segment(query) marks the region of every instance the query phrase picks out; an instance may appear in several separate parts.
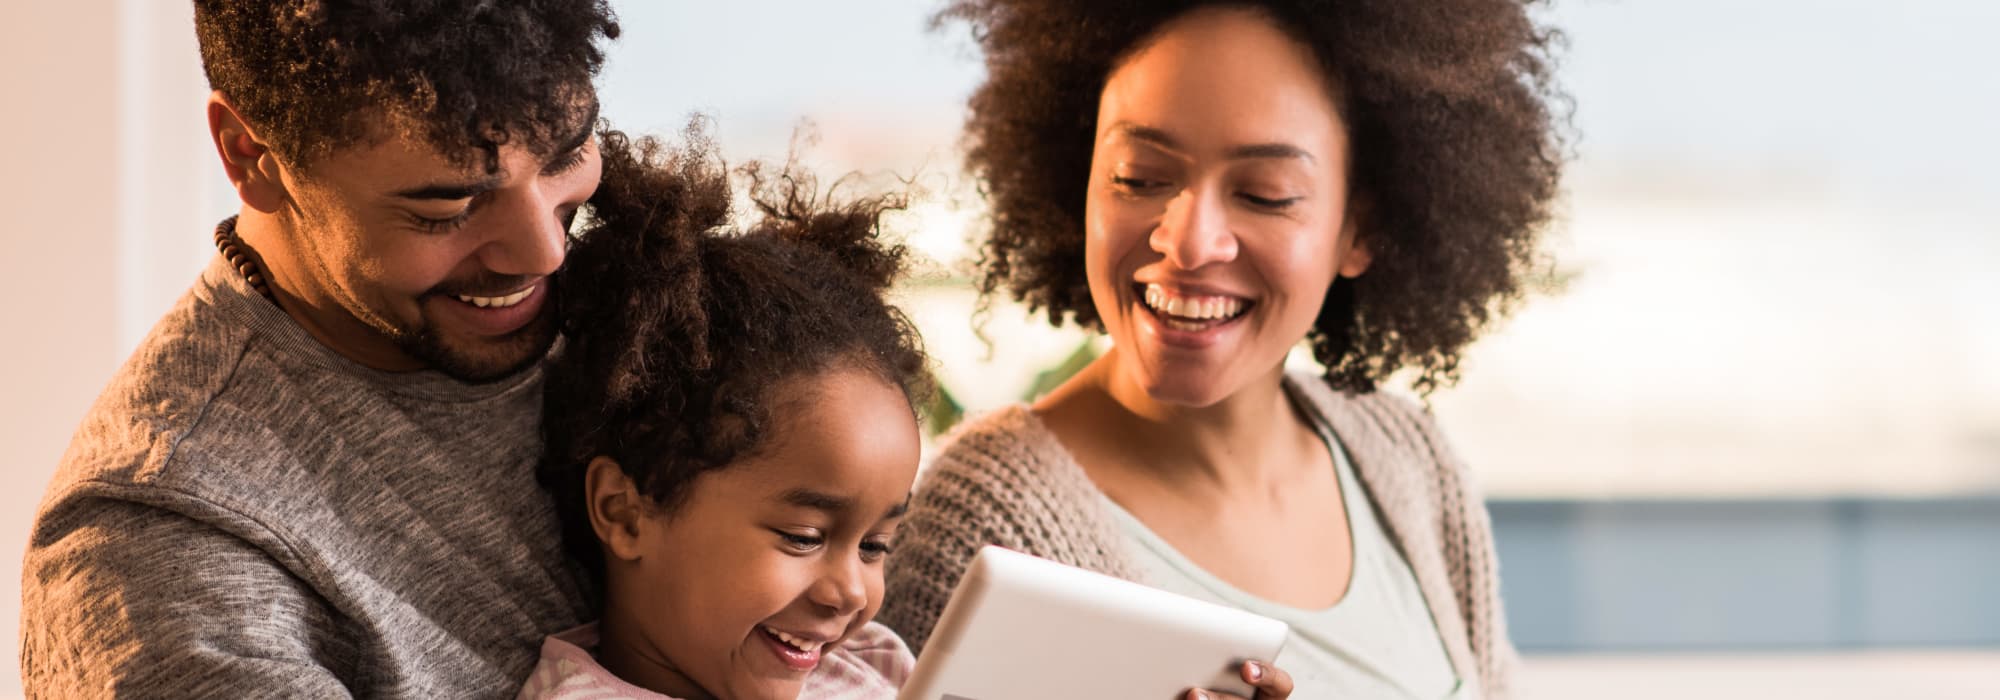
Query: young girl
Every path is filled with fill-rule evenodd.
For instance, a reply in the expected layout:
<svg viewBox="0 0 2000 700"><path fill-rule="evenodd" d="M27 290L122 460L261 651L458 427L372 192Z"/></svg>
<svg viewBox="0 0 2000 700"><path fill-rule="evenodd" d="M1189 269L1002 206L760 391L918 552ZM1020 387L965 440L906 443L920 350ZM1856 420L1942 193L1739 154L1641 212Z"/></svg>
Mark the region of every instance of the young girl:
<svg viewBox="0 0 2000 700"><path fill-rule="evenodd" d="M550 637L520 698L582 697L691 698L892 697L913 666L913 656L893 632L871 621L882 600L883 563L917 469L920 439L913 406L926 389L925 361L916 332L883 295L901 267L902 249L881 245L873 235L883 199L815 209L810 180L758 189L766 221L745 234L723 231L731 201L726 175L704 147L668 152L656 142L611 133L603 139L604 182L589 204L593 223L571 250L560 290L566 343L548 378L544 425L548 453L539 478L555 496L570 549L603 585L602 622Z"/></svg>
<svg viewBox="0 0 2000 700"><path fill-rule="evenodd" d="M603 584L602 621L550 637L519 698L893 698L915 661L897 634L871 620L883 602L884 564L917 471L919 442L914 404L929 390L920 340L906 318L883 298L902 265L902 248L882 245L873 235L883 198L824 208L811 198L812 181L786 173L753 193L767 219L741 236L723 231L731 200L725 175L700 146L675 153L612 132L603 138L603 181L590 203L593 223L571 250L560 288L566 343L547 380L541 482L554 494L571 551ZM1278 669L1248 661L1240 671L1265 700L1287 697L1291 678Z"/></svg>

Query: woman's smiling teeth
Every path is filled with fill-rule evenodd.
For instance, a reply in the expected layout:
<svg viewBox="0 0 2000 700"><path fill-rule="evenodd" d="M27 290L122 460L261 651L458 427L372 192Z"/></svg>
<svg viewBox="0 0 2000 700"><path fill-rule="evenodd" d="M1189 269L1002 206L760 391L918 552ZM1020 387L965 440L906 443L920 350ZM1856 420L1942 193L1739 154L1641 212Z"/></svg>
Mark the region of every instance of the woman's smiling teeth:
<svg viewBox="0 0 2000 700"><path fill-rule="evenodd" d="M1201 296L1177 294L1158 284L1147 284L1144 289L1143 296L1145 306L1161 317L1169 326L1184 330L1196 330L1214 321L1232 319L1242 314L1246 307L1245 300L1227 296Z"/></svg>
<svg viewBox="0 0 2000 700"><path fill-rule="evenodd" d="M456 297L459 301L482 308L504 308L514 306L525 300L534 290L533 286L512 294L495 297L488 297L465 295L457 295Z"/></svg>
<svg viewBox="0 0 2000 700"><path fill-rule="evenodd" d="M821 648L825 642L805 639L765 626L765 631L787 645L804 653L811 653Z"/></svg>

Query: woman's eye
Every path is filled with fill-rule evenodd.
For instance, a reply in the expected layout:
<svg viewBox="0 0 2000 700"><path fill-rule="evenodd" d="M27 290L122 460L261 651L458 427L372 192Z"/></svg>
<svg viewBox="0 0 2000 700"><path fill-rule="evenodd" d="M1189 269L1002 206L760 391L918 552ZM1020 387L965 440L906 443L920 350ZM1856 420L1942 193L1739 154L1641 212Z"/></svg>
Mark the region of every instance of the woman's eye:
<svg viewBox="0 0 2000 700"><path fill-rule="evenodd" d="M774 530L784 542L786 548L799 553L811 552L819 548L824 542L823 538L816 535L802 534L780 530Z"/></svg>
<svg viewBox="0 0 2000 700"><path fill-rule="evenodd" d="M1135 193L1146 193L1157 189L1167 184L1162 181L1142 178L1113 175L1110 180L1114 186L1125 191Z"/></svg>
<svg viewBox="0 0 2000 700"><path fill-rule="evenodd" d="M1303 197L1273 198L1268 198L1246 193L1239 193L1239 198L1254 207L1274 211L1285 209L1300 201Z"/></svg>

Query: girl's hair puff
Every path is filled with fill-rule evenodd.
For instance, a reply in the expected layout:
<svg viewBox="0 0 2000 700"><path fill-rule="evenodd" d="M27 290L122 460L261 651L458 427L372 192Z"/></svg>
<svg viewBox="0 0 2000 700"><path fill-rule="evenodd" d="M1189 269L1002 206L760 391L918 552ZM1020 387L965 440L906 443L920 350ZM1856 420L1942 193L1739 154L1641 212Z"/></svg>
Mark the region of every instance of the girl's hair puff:
<svg viewBox="0 0 2000 700"><path fill-rule="evenodd" d="M601 570L602 554L585 510L584 477L591 459L609 456L659 508L677 508L698 476L751 455L772 437L774 410L796 400L841 400L834 396L809 396L779 385L842 368L860 368L902 389L915 408L932 389L919 336L907 318L884 298L904 267L905 249L878 238L880 215L902 203L886 195L841 202L817 195L815 178L792 164L773 174L758 164L740 168L762 220L745 232L730 228L731 188L728 172L698 122L687 130L679 148L613 131L602 134L603 180L587 205L590 221L574 244L558 285L565 341L548 374L543 423L546 452L537 477L556 499L568 547L593 572Z"/></svg>

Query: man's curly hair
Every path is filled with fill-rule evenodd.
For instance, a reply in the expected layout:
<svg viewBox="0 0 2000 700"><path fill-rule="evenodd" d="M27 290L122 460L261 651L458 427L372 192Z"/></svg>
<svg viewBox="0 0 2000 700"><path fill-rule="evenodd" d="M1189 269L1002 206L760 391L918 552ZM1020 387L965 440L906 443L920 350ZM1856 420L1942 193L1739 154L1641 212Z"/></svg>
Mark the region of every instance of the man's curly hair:
<svg viewBox="0 0 2000 700"><path fill-rule="evenodd" d="M621 30L606 0L194 0L196 29L207 78L286 160L304 165L344 147L369 143L377 128L408 128L450 157L467 164L482 155L488 169L496 168L498 147L514 142L543 157L594 122L597 103L591 83L605 59L597 40L616 38Z"/></svg>
<svg viewBox="0 0 2000 700"><path fill-rule="evenodd" d="M1262 0L1248 3L1189 0L956 0L937 17L940 24L964 20L983 49L989 77L970 99L966 138L968 168L982 180L992 207L991 232L981 251L979 288L986 299L1002 288L1059 326L1066 320L1101 331L1086 281L1084 215L1099 99L1111 72L1169 21L1205 5L1255 8L1313 51L1319 61L1349 129L1351 148L1350 196L1366 202L1360 235L1374 256L1367 274L1333 284L1308 339L1332 386L1347 392L1366 392L1401 368L1415 366L1420 393L1456 381L1460 352L1522 295L1523 279L1538 261L1537 237L1550 217L1565 151L1550 106L1565 99L1553 85L1551 49L1559 37L1534 23L1521 0Z"/></svg>
<svg viewBox="0 0 2000 700"><path fill-rule="evenodd" d="M543 428L546 453L537 478L555 497L570 551L593 572L601 572L602 555L585 511L584 476L593 457L609 456L659 507L678 507L698 476L754 454L782 424L786 402L842 398L800 395L796 384L838 367L865 370L902 389L914 409L931 391L926 358L914 325L884 297L904 267L905 249L878 239L880 215L900 201L882 196L838 203L816 197L814 179L792 166L772 177L754 166L744 168L763 219L746 233L728 231L732 195L727 172L697 126L680 149L614 132L602 133L603 178L587 207L591 222L574 245L558 280L565 344L547 376Z"/></svg>

